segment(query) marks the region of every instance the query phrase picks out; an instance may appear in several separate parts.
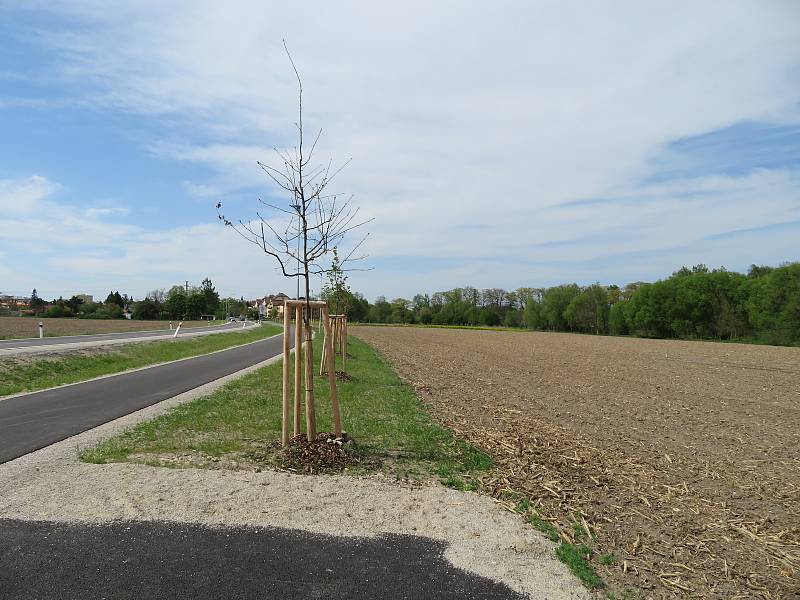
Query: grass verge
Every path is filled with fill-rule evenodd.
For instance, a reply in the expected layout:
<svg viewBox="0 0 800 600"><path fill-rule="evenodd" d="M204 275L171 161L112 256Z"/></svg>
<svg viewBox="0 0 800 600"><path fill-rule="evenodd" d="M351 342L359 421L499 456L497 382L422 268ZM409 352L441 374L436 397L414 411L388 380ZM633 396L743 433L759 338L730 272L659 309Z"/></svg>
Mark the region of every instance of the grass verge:
<svg viewBox="0 0 800 600"><path fill-rule="evenodd" d="M111 347L114 349L90 349L85 353L64 353L52 358L38 358L34 355L9 356L0 363L0 396L44 389L56 386L83 381L96 377L120 372L131 369L208 353L261 339L279 333L283 329L275 325L263 325L252 330L213 334L183 339L149 342L140 342Z"/></svg>
<svg viewBox="0 0 800 600"><path fill-rule="evenodd" d="M522 514L527 522L553 542L559 544L555 551L557 556L584 585L591 590L595 590L605 587L605 583L596 571L591 563L594 553L590 546L563 541L556 527L551 523L543 519L533 509L529 499L521 495L512 493L510 497L518 499L515 511ZM615 556L606 554L600 557L599 562L604 565L612 565L615 561ZM585 536L583 529L575 529L576 540Z"/></svg>
<svg viewBox="0 0 800 600"><path fill-rule="evenodd" d="M155 465L179 467L234 468L283 467L281 450L276 443L281 432L281 363L276 363L236 380L207 396L175 408L154 420L143 423L82 453L81 459L87 462L100 463L129 461ZM373 348L352 336L349 343L348 373L352 380L337 382L344 426L355 440L353 450L360 458L360 466L349 470L356 473L379 470L403 479L427 479L433 477L461 490L475 486L473 475L490 467L490 459L476 448L434 423L412 389L400 380L393 370ZM317 428L329 432L332 428L327 377L314 376ZM319 373L319 343L315 343L315 374Z"/></svg>

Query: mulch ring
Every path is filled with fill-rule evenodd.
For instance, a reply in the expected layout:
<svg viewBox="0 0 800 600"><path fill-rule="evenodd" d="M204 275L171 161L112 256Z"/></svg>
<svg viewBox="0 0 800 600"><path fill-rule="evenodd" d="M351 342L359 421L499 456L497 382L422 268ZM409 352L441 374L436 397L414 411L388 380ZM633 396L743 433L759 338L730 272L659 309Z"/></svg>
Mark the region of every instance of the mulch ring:
<svg viewBox="0 0 800 600"><path fill-rule="evenodd" d="M337 371L335 372L337 381L352 381L353 377L347 373L343 371Z"/></svg>
<svg viewBox="0 0 800 600"><path fill-rule="evenodd" d="M281 450L281 467L291 471L310 474L324 472L339 472L347 468L359 465L361 461L352 450L352 441L346 438L337 438L334 433L324 432L318 434L312 441L308 441L305 435L297 435L290 439L288 447Z"/></svg>

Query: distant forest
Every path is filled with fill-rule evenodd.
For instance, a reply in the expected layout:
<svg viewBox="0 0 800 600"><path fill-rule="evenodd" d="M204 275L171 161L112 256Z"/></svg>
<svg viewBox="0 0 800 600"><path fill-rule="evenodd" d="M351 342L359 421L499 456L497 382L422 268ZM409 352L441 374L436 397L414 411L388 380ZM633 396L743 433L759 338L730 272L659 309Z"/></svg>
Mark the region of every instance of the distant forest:
<svg viewBox="0 0 800 600"><path fill-rule="evenodd" d="M573 283L547 288L524 288L508 291L499 288L481 289L464 287L433 294L419 294L410 299L399 298L389 301L379 296L373 305L359 294L352 294L345 302L351 320L377 323L505 326L539 330L622 335L661 338L746 340L779 345L792 345L800 342L800 263L789 263L778 267L752 266L747 274L728 271L723 268L711 270L704 265L680 269L667 278L653 283L635 282L623 287L595 284L583 287Z"/></svg>

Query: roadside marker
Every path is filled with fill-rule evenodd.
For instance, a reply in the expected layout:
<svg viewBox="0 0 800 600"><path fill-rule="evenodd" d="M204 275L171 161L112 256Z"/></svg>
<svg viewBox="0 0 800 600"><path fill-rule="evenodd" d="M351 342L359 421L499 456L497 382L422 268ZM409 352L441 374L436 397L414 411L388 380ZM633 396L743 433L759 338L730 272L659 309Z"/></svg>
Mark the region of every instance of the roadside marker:
<svg viewBox="0 0 800 600"><path fill-rule="evenodd" d="M175 330L175 333L173 334L173 338L175 338L179 335L178 334L183 322L181 320Z"/></svg>
<svg viewBox="0 0 800 600"><path fill-rule="evenodd" d="M41 321L39 321L38 325L39 333L39 337L40 339L43 338L43 322Z"/></svg>

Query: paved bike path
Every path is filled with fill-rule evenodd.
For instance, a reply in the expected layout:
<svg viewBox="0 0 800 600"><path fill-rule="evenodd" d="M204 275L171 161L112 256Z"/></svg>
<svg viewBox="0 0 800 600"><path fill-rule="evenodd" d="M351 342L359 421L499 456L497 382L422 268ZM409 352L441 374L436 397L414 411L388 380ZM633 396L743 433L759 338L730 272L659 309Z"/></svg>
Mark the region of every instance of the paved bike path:
<svg viewBox="0 0 800 600"><path fill-rule="evenodd" d="M210 354L81 383L0 399L0 464L72 436L104 423L185 392L278 355L282 352L282 336L277 336Z"/></svg>
<svg viewBox="0 0 800 600"><path fill-rule="evenodd" d="M212 527L182 523L126 521L103 524L74 524L0 519L0 588L5 599L86 600L106 598L138 600L142 598L184 599L340 598L403 599L521 599L519 595L505 585L456 568L443 557L446 543L416 536L388 535L372 538L322 536L291 529L246 527Z"/></svg>

